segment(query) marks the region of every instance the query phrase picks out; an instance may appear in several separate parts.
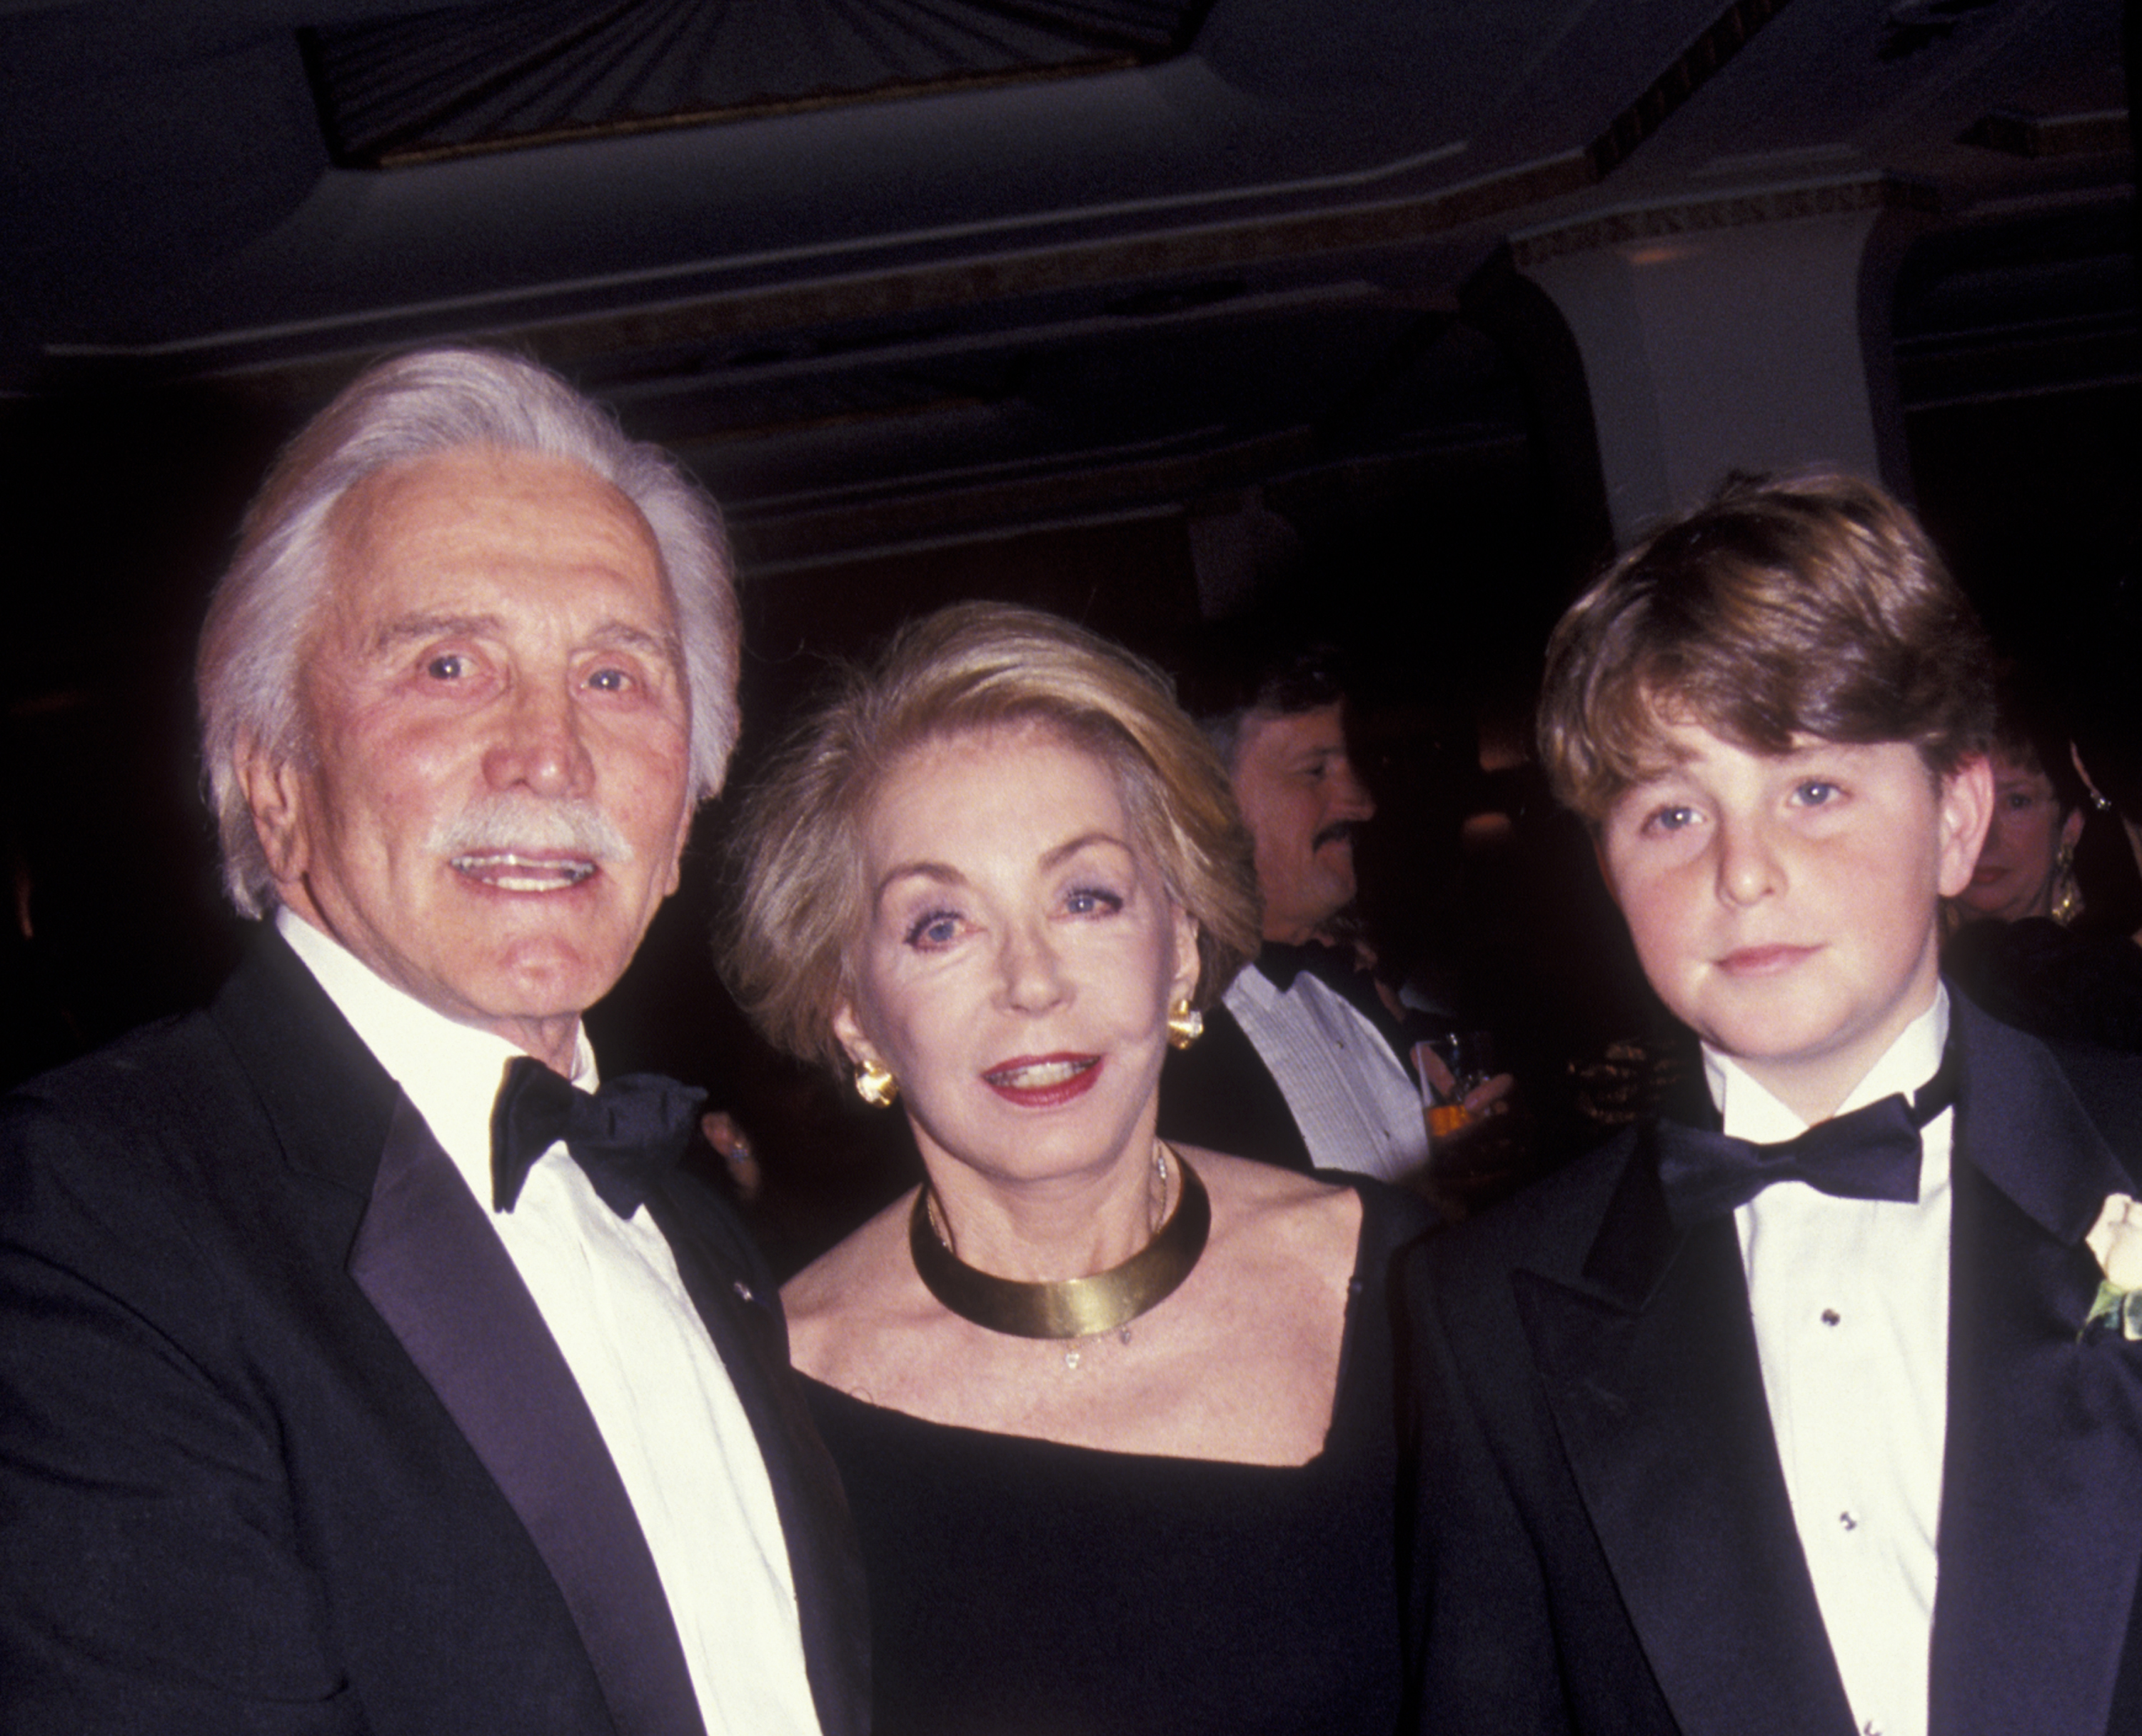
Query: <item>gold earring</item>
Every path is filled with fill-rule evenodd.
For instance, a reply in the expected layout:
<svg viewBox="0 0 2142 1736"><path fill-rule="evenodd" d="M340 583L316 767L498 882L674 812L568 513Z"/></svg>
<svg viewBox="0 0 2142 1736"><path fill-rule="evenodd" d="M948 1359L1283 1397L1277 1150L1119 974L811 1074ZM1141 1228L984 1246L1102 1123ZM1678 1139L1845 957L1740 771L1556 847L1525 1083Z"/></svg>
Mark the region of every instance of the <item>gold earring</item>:
<svg viewBox="0 0 2142 1736"><path fill-rule="evenodd" d="M1179 998L1169 1010L1167 1018L1169 1045L1177 1049L1187 1049L1203 1034L1204 1022L1202 1012L1191 1007L1187 997Z"/></svg>
<svg viewBox="0 0 2142 1736"><path fill-rule="evenodd" d="M2075 845L2063 838L2056 853L2052 898L2049 914L2052 921L2063 927L2070 926L2081 913L2084 903L2074 871Z"/></svg>
<svg viewBox="0 0 2142 1736"><path fill-rule="evenodd" d="M880 1108L891 1106L898 1096L898 1086L893 1074L876 1061L866 1060L856 1062L853 1079L854 1086L858 1095L866 1104Z"/></svg>

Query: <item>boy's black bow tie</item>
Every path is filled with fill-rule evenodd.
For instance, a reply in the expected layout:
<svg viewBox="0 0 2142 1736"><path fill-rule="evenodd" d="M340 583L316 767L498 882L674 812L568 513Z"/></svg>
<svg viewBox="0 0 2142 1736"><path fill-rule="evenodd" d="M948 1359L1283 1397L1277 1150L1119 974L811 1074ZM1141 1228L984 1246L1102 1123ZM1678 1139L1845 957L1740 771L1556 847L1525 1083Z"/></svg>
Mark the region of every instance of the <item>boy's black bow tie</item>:
<svg viewBox="0 0 2142 1736"><path fill-rule="evenodd" d="M1658 1170L1670 1213L1676 1224L1683 1229L1732 1211L1778 1181L1800 1181L1838 1197L1908 1201L1917 1199L1922 1129L1955 1101L1953 1059L1946 1056L1935 1075L1908 1102L1901 1092L1815 1125L1793 1140L1766 1145L1668 1121L1658 1127Z"/></svg>
<svg viewBox="0 0 2142 1736"><path fill-rule="evenodd" d="M512 1210L531 1165L561 1139L603 1200L622 1218L632 1216L656 1177L681 1158L706 1092L653 1073L629 1075L604 1083L594 1095L582 1091L536 1060L523 1055L510 1061L494 1106L491 1130L494 1210Z"/></svg>

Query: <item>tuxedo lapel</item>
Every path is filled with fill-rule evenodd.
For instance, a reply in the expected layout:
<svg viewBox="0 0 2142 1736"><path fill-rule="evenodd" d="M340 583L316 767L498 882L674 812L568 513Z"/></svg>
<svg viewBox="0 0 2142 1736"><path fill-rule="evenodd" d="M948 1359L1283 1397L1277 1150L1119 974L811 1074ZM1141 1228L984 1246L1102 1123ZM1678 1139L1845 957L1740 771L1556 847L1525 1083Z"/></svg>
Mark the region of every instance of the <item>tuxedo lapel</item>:
<svg viewBox="0 0 2142 1736"><path fill-rule="evenodd" d="M263 923L239 966L220 991L210 1011L269 1117L284 1161L293 1171L342 1191L352 1232L369 1198L380 1150L400 1097L399 1089L272 924Z"/></svg>
<svg viewBox="0 0 2142 1736"><path fill-rule="evenodd" d="M1853 1725L1795 1530L1768 1413L1736 1237L1729 1218L1679 1235L1666 1215L1650 1138L1640 1134L1581 1274L1517 1273L1516 1301L1567 1460L1637 1638L1684 1736L1847 1736Z"/></svg>
<svg viewBox="0 0 2142 1736"><path fill-rule="evenodd" d="M485 1213L407 1100L398 1097L348 1267L352 1276L403 1346L522 1521L570 1610L622 1736L704 1736L694 1690L656 1569L625 1491L575 1382Z"/></svg>
<svg viewBox="0 0 2142 1736"><path fill-rule="evenodd" d="M1932 1736L1973 1736L2026 1730L2105 1732L2133 1615L2137 1563L2142 1560L2142 1349L2100 1328L2080 1333L2100 1276L2083 1239L2107 1194L2134 1186L2044 1049L1957 1005L1967 1062L1957 1124L1947 1437L1930 1706Z"/></svg>
<svg viewBox="0 0 2142 1736"><path fill-rule="evenodd" d="M704 1736L695 1693L650 1553L591 1413L505 1249L430 1130L289 945L266 924L213 1011L259 1096L290 1167L348 1197L352 1236L347 1267L511 1506L557 1584L621 1736Z"/></svg>
<svg viewBox="0 0 2142 1736"><path fill-rule="evenodd" d="M686 1661L644 1536L585 1400L484 1210L391 1078L274 928L266 924L215 1003L214 1016L259 1097L289 1165L311 1182L319 1211L342 1200L331 1231L351 1274L507 1500L555 1579L620 1733L684 1736L703 1730ZM791 1556L810 1681L827 1736L849 1736L868 1729L867 1619L860 1563L838 1479L792 1383L776 1289L740 1223L708 1192L682 1184L659 1189L648 1201L752 1422L765 1459Z"/></svg>

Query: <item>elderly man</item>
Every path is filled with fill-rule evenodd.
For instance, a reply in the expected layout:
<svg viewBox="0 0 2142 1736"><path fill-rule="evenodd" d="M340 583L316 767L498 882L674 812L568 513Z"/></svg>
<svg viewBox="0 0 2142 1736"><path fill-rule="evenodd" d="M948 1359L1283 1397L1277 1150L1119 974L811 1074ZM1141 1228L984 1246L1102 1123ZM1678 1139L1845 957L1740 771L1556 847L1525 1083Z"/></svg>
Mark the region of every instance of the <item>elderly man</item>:
<svg viewBox="0 0 2142 1736"><path fill-rule="evenodd" d="M234 902L269 922L208 1011L145 1031L18 1093L0 1124L0 1719L7 1730L489 1733L861 1731L866 1703L860 1580L837 1484L790 1385L775 1289L733 1217L676 1167L698 1095L651 1078L597 1084L580 1014L618 979L677 874L694 807L718 788L735 730L736 611L718 517L684 475L539 368L474 351L390 361L362 377L296 440L266 484L210 610L198 665L205 754Z"/></svg>

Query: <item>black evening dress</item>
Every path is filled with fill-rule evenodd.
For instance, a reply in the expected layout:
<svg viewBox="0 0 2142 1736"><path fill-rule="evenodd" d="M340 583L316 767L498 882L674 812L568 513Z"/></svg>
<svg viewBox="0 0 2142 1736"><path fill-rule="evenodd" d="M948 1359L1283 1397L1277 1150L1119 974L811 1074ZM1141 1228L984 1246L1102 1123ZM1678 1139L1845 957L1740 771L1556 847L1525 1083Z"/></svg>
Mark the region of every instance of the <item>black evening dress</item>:
<svg viewBox="0 0 2142 1736"><path fill-rule="evenodd" d="M1363 1220L1332 1419L1322 1452L1304 1466L1276 1467L1106 1452L940 1425L866 1403L807 1379L807 1397L845 1481L861 1542L872 1610L874 1736L1314 1736L1390 1732L1397 1716L1401 1666L1395 1551L1393 1355L1384 1284L1391 1254L1432 1221L1419 1201L1370 1180L1333 1175L1363 1194Z"/></svg>

